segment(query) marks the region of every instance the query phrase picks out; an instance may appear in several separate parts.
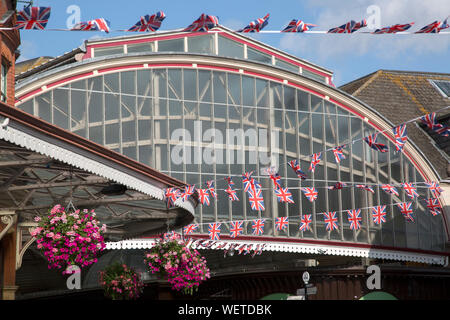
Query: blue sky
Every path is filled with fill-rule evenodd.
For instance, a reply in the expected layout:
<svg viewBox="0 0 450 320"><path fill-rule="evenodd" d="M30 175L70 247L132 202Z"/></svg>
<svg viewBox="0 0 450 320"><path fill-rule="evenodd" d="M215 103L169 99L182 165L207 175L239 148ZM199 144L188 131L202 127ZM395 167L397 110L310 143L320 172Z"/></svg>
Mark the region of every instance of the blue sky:
<svg viewBox="0 0 450 320"><path fill-rule="evenodd" d="M365 18L384 27L392 24L415 22L412 32L431 22L444 19L450 15L450 0L341 0L294 0L282 2L265 0L247 2L239 0L215 1L183 1L179 0L165 1L131 0L127 2L106 0L62 0L54 1L34 0L34 6L52 6L51 16L47 28L66 28L68 23L73 23L74 6L78 6L81 21L103 17L109 20L113 30L127 29L135 23L141 15L152 14L161 10L167 15L160 30L170 30L186 27L202 13L218 16L220 24L234 30L243 27L250 21L270 13L269 25L263 30L282 30L293 17L319 26L313 30L327 30L351 20L360 20ZM335 75L334 81L338 86L380 69L423 71L450 73L450 34L434 35L378 35L363 34L341 35L319 34L295 34L289 35L280 34L256 34L251 37L333 71ZM37 31L21 31L20 61L40 56L58 56L81 45L83 41L93 37L101 37L122 36L128 34L123 32L112 32L108 35L99 32ZM19 2L18 11L23 6Z"/></svg>

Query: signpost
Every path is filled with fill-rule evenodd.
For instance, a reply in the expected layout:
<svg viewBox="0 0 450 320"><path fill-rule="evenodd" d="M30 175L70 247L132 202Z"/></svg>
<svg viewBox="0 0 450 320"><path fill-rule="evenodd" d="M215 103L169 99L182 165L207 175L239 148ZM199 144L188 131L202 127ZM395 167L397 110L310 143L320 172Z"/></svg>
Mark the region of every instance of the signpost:
<svg viewBox="0 0 450 320"><path fill-rule="evenodd" d="M307 285L310 279L310 276L308 272L306 270L302 275L302 279L305 284L304 294L305 296L305 300L308 300L308 298Z"/></svg>

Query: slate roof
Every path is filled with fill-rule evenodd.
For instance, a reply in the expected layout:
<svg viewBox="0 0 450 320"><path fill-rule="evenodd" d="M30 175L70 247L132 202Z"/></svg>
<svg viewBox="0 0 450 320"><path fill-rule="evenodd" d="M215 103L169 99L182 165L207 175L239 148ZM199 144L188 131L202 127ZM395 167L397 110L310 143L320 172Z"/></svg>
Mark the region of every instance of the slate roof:
<svg viewBox="0 0 450 320"><path fill-rule="evenodd" d="M443 96L433 85L429 80L450 80L450 74L446 73L413 72L408 71L380 70L341 86L340 89L352 95L371 106L395 124L400 124L408 120L416 118L441 109L450 106L450 99ZM429 160L443 180L450 176L450 139L429 132L417 122L408 124L407 128L409 137ZM438 122L450 127L450 108L436 114Z"/></svg>

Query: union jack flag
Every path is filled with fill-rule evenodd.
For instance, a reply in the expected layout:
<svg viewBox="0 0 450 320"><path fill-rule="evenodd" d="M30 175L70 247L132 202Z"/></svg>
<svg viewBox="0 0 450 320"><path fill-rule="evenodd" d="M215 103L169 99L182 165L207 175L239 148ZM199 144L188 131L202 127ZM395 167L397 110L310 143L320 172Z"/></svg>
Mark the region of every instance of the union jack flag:
<svg viewBox="0 0 450 320"><path fill-rule="evenodd" d="M254 219L252 223L253 235L260 235L264 233L264 224L265 220L263 219Z"/></svg>
<svg viewBox="0 0 450 320"><path fill-rule="evenodd" d="M157 31L160 27L162 22L165 18L166 17L162 10L152 15L149 15L141 16L139 21L129 29L128 30L128 31L133 32L140 32Z"/></svg>
<svg viewBox="0 0 450 320"><path fill-rule="evenodd" d="M17 20L15 26L16 29L35 30L41 30L45 29L49 19L51 11L51 7L25 7L23 10L17 13Z"/></svg>
<svg viewBox="0 0 450 320"><path fill-rule="evenodd" d="M189 185L185 186L185 191L181 194L181 197L183 201L187 201L192 194L194 194L195 190L195 186L193 185Z"/></svg>
<svg viewBox="0 0 450 320"><path fill-rule="evenodd" d="M229 199L232 201L239 201L239 197L238 199L236 192L237 193L232 187L232 185L228 185L228 187L225 191L228 195Z"/></svg>
<svg viewBox="0 0 450 320"><path fill-rule="evenodd" d="M426 206L430 209L430 213L434 216L438 215L442 213L441 211L442 209L440 205L439 200L438 198L429 198L431 199L426 199Z"/></svg>
<svg viewBox="0 0 450 320"><path fill-rule="evenodd" d="M256 210L257 211L259 210L264 211L265 209L264 204L264 200L262 196L262 192L261 189L257 189L255 190L251 190L249 193L249 201L251 205L252 210Z"/></svg>
<svg viewBox="0 0 450 320"><path fill-rule="evenodd" d="M177 189L173 187L171 187L166 189L165 190L165 196L166 202L168 207L173 206L176 201L180 196L180 191Z"/></svg>
<svg viewBox="0 0 450 320"><path fill-rule="evenodd" d="M314 187L310 188L306 187L300 189L304 192L304 194L310 202L312 202L316 200L318 196L318 193Z"/></svg>
<svg viewBox="0 0 450 320"><path fill-rule="evenodd" d="M268 24L269 14L268 14L262 18L259 18L255 20L250 22L247 26L242 29L238 30L237 32L242 32L246 33L253 32L258 32L260 31Z"/></svg>
<svg viewBox="0 0 450 320"><path fill-rule="evenodd" d="M385 144L379 143L376 142L378 133L376 133L374 134L364 138L364 140L371 148L380 152L388 152L388 148Z"/></svg>
<svg viewBox="0 0 450 320"><path fill-rule="evenodd" d="M324 220L326 224L326 230L328 231L332 231L339 228L337 223L338 219L336 216L336 212L325 212L323 213L324 217Z"/></svg>
<svg viewBox="0 0 450 320"><path fill-rule="evenodd" d="M444 136L449 136L450 134L450 129L447 127L445 127L441 124L437 123L436 118L436 112L435 114L434 112L420 118L421 121L431 130L435 132Z"/></svg>
<svg viewBox="0 0 450 320"><path fill-rule="evenodd" d="M358 210L347 210L348 214L348 220L350 224L350 229L352 230L356 230L360 229L361 225L360 221L362 220L361 215L361 209L356 209Z"/></svg>
<svg viewBox="0 0 450 320"><path fill-rule="evenodd" d="M80 22L74 25L71 30L78 31L102 31L108 33L109 33L110 29L110 25L109 21L103 18L100 18L92 20L85 22Z"/></svg>
<svg viewBox="0 0 450 320"><path fill-rule="evenodd" d="M396 150L398 151L402 151L403 147L406 142L408 138L407 133L407 129L406 124L404 124L393 128L393 130L394 136L396 140L395 142Z"/></svg>
<svg viewBox="0 0 450 320"><path fill-rule="evenodd" d="M210 223L208 227L208 231L210 239L213 240L219 240L220 238L220 233L221 223L216 222L214 223Z"/></svg>
<svg viewBox="0 0 450 320"><path fill-rule="evenodd" d="M197 32L206 32L215 27L219 25L219 21L218 17L202 13L201 16L190 25L182 31Z"/></svg>
<svg viewBox="0 0 450 320"><path fill-rule="evenodd" d="M303 22L302 20L292 19L294 20L291 20L286 28L281 31L284 32L303 32L308 31L312 28L318 26L313 24Z"/></svg>
<svg viewBox="0 0 450 320"><path fill-rule="evenodd" d="M397 204L397 206L400 210L403 216L408 220L414 222L414 219L412 215L413 212L412 207L412 202L404 202L406 203L401 203Z"/></svg>
<svg viewBox="0 0 450 320"><path fill-rule="evenodd" d="M281 202L294 203L293 199L292 194L287 187L285 188L280 187L276 189L275 188L275 193L278 199L278 202Z"/></svg>
<svg viewBox="0 0 450 320"><path fill-rule="evenodd" d="M275 221L276 229L280 231L281 231L287 228L288 224L288 217L277 217Z"/></svg>
<svg viewBox="0 0 450 320"><path fill-rule="evenodd" d="M372 33L375 34L388 34L392 33L403 32L407 30L413 26L414 24L414 22L412 22L408 24L396 24L388 27L380 28L382 29L377 29Z"/></svg>
<svg viewBox="0 0 450 320"><path fill-rule="evenodd" d="M414 183L403 183L402 185L406 193L410 198L414 199L419 196L416 189L413 184Z"/></svg>
<svg viewBox="0 0 450 320"><path fill-rule="evenodd" d="M235 238L242 234L243 230L243 221L233 221L231 222L230 223L230 237Z"/></svg>
<svg viewBox="0 0 450 320"><path fill-rule="evenodd" d="M352 33L362 28L367 26L367 22L364 18L364 20L357 22L353 20L350 21L345 24L335 28L330 29L328 32L329 33Z"/></svg>
<svg viewBox="0 0 450 320"><path fill-rule="evenodd" d="M192 234L196 229L197 231L198 225L199 224L192 224L185 226L183 229L185 235L187 235Z"/></svg>
<svg viewBox="0 0 450 320"><path fill-rule="evenodd" d="M339 190L346 186L347 186L347 184L343 182L336 182L336 184L332 186L329 186L328 189L333 190Z"/></svg>
<svg viewBox="0 0 450 320"><path fill-rule="evenodd" d="M308 230L311 231L311 229L310 225L312 221L312 216L311 214L309 215L303 215L301 219L301 223L299 229L300 231L304 231Z"/></svg>
<svg viewBox="0 0 450 320"><path fill-rule="evenodd" d="M425 183L428 187L432 195L436 198L440 197L441 193L444 191L439 185L437 182L429 182L431 183L426 182Z"/></svg>
<svg viewBox="0 0 450 320"><path fill-rule="evenodd" d="M358 185L354 185L358 188L371 192L371 193L375 193L374 189L370 186L368 185L364 185L356 184Z"/></svg>
<svg viewBox="0 0 450 320"><path fill-rule="evenodd" d="M381 187L385 192L396 195L397 196L399 196L399 194L396 188L395 187L388 184L382 184Z"/></svg>
<svg viewBox="0 0 450 320"><path fill-rule="evenodd" d="M255 191L261 188L260 184L253 178L252 177L253 171L249 172L246 172L242 175L243 179L244 191L250 193L251 191Z"/></svg>
<svg viewBox="0 0 450 320"><path fill-rule="evenodd" d="M232 177L225 177L227 178L223 178L227 181L228 185L234 185L234 182L232 181Z"/></svg>
<svg viewBox="0 0 450 320"><path fill-rule="evenodd" d="M215 191L214 181L212 180L206 182L207 187L212 197L217 198L217 193Z"/></svg>
<svg viewBox="0 0 450 320"><path fill-rule="evenodd" d="M307 178L307 175L300 169L300 165L298 160L297 159L288 162L289 165L294 171L297 175L297 176L303 180Z"/></svg>
<svg viewBox="0 0 450 320"><path fill-rule="evenodd" d="M448 28L449 28L449 26L448 21L447 23L448 18L443 21L435 21L423 27L423 28L416 32L417 33L438 33L442 30Z"/></svg>
<svg viewBox="0 0 450 320"><path fill-rule="evenodd" d="M339 146L333 149L333 151L335 158L336 163L340 163L340 161L346 158L343 152L343 148L345 148L345 145L341 145L343 146Z"/></svg>
<svg viewBox="0 0 450 320"><path fill-rule="evenodd" d="M378 225L379 224L386 222L386 205L382 205L384 206L380 206L372 207L372 215L374 223Z"/></svg>
<svg viewBox="0 0 450 320"><path fill-rule="evenodd" d="M197 189L198 194L198 198L201 204L209 206L210 204L208 189Z"/></svg>
<svg viewBox="0 0 450 320"><path fill-rule="evenodd" d="M314 173L316 165L320 163L321 159L321 152L320 152L312 155L312 158L311 163L309 169L310 171Z"/></svg>
<svg viewBox="0 0 450 320"><path fill-rule="evenodd" d="M275 190L280 187L282 186L279 184L281 183L277 182L281 180L281 176L277 173L270 173L270 179L273 181L274 187Z"/></svg>

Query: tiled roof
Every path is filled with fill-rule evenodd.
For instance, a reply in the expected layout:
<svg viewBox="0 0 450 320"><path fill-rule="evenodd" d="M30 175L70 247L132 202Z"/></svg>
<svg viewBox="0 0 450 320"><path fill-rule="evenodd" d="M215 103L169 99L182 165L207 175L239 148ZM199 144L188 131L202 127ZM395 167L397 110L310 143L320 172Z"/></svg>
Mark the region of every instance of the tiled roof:
<svg viewBox="0 0 450 320"><path fill-rule="evenodd" d="M431 84L430 80L450 80L450 74L442 73L379 70L362 78L353 81L340 87L340 89L356 97L371 106L395 124L400 124L408 120L416 118L441 109L450 106L450 99L445 97ZM427 132L421 127L412 123L407 126L409 140L410 138L430 161L442 179L450 176L449 164L450 158L450 146L449 139ZM438 121L450 127L450 108L437 114Z"/></svg>

